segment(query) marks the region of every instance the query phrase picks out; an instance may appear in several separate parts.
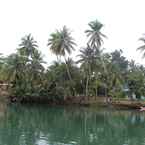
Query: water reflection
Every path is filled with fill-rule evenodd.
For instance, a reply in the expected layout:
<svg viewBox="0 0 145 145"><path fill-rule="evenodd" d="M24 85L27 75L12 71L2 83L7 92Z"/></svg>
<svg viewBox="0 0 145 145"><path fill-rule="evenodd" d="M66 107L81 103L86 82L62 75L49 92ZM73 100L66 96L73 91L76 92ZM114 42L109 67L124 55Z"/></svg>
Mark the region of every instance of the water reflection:
<svg viewBox="0 0 145 145"><path fill-rule="evenodd" d="M77 108L65 107L67 108L59 107L48 108L48 106L43 107L39 106L10 106L7 110L5 114L1 120L0 118L0 145L138 145L145 144L145 115L143 112L127 111L119 111L85 108Z"/></svg>

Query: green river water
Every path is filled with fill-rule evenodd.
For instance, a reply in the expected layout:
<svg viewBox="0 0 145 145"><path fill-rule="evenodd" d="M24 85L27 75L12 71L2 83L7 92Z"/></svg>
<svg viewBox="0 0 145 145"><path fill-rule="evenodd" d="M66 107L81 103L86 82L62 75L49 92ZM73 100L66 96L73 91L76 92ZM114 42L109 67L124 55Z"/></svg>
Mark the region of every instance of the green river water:
<svg viewBox="0 0 145 145"><path fill-rule="evenodd" d="M137 111L123 111L108 109L87 108L77 107L51 107L38 105L32 106L26 106L14 105L7 107L4 105L0 105L0 145L145 145L145 113Z"/></svg>

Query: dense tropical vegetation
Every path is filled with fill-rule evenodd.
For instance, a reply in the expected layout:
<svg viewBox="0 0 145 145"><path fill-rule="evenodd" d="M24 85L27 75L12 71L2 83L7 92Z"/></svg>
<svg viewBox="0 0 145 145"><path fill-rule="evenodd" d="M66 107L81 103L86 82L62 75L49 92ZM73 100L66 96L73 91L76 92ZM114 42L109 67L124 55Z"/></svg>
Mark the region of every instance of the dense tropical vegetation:
<svg viewBox="0 0 145 145"><path fill-rule="evenodd" d="M128 97L132 99L134 95L136 98L140 98L145 95L145 67L142 65L136 64L133 60L129 61L123 55L123 50L116 50L110 53L104 52L103 45L107 36L102 33L103 24L96 20L89 23L88 25L89 29L85 31L85 33L88 39L84 47L80 48L79 52L74 61L70 56L76 50L77 46L74 39L71 34L71 32L65 25L63 28L52 33L48 39L47 46L56 57L56 61L52 62L52 63L48 68L44 67L46 63L43 59L43 57L37 43L31 34L27 35L21 39L21 42L16 50L16 52L7 56L0 55L0 80L4 82L9 84L10 96L14 96L18 101L27 100L37 99L42 100L49 100L56 101L63 100L67 98L78 97L85 99L89 99L93 97L102 96L108 96L122 98ZM143 52L143 58L145 55L144 51L145 49L145 45L143 45L136 49ZM145 38L144 36L139 39L145 44Z"/></svg>

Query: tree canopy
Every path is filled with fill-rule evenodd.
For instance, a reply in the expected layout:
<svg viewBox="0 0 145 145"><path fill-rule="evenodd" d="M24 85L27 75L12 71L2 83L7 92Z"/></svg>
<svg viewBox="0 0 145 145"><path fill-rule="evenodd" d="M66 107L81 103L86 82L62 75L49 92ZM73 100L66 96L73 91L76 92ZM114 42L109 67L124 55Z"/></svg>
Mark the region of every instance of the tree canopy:
<svg viewBox="0 0 145 145"><path fill-rule="evenodd" d="M91 21L88 25L89 28L85 31L88 39L85 45L77 51L77 56L71 58L71 54L74 54L74 51L78 48L70 30L65 25L62 29L58 29L49 35L47 45L49 50L57 57L56 61L52 62L48 67L44 67L45 62L37 42L31 34L22 37L21 42L18 46L15 53L13 53L8 56L4 56L0 53L0 79L4 82L11 84L10 91L10 95L16 97L20 101L26 99L30 100L33 98L56 100L63 100L67 97L75 97L79 96L87 98L102 96L123 97L123 98L128 97L132 98L134 94L138 98L144 97L145 93L145 67L142 65L136 63L132 60L128 60L123 54L122 50L117 49L112 52L104 52L103 44L105 41L106 35L101 32L104 26L102 23L97 20ZM136 49L139 50L143 53L143 58L145 55L145 48L144 44ZM144 36L139 39L144 43L145 39Z"/></svg>

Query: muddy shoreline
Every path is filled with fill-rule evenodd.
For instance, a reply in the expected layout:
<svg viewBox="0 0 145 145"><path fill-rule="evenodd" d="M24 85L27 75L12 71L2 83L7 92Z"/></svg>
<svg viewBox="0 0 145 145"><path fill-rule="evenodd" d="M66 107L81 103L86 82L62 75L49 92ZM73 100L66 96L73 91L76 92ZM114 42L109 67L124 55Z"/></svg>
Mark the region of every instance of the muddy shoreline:
<svg viewBox="0 0 145 145"><path fill-rule="evenodd" d="M63 100L61 99L52 99L44 97L27 97L19 99L16 99L19 97L10 96L12 97L8 97L8 102L13 103L30 104L47 104L52 106L55 105L69 105L86 106L96 106L111 107L123 109L138 109L142 106L145 106L145 101L137 100L124 99L118 98L112 98L109 100L105 97L93 97L88 99L87 97L82 98L76 97L66 97L68 98Z"/></svg>

